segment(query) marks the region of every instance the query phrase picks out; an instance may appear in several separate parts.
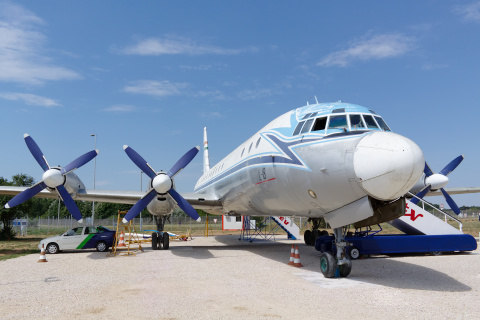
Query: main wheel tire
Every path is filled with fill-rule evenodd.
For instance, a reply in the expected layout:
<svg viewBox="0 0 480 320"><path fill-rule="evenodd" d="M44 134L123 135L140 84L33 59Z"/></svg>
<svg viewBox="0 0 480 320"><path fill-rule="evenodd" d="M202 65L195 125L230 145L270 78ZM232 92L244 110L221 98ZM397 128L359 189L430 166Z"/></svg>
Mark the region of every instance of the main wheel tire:
<svg viewBox="0 0 480 320"><path fill-rule="evenodd" d="M168 250L169 248L169 236L168 232L164 232L163 234L162 241L163 246L163 250Z"/></svg>
<svg viewBox="0 0 480 320"><path fill-rule="evenodd" d="M347 277L350 273L352 268L352 264L350 260L349 259L347 264L343 264L338 266L339 268L340 277Z"/></svg>
<svg viewBox="0 0 480 320"><path fill-rule="evenodd" d="M355 246L353 246L348 249L348 255L349 255L351 259L355 260L359 258L360 258L361 254L359 249Z"/></svg>
<svg viewBox="0 0 480 320"><path fill-rule="evenodd" d="M329 236L329 235L328 231L324 230L323 229L320 233L320 236Z"/></svg>
<svg viewBox="0 0 480 320"><path fill-rule="evenodd" d="M331 278L335 276L335 272L337 267L337 264L335 259L333 255L329 252L323 252L320 257L320 267L321 271L325 278Z"/></svg>
<svg viewBox="0 0 480 320"><path fill-rule="evenodd" d="M49 243L46 248L46 252L47 252L51 254L55 254L59 253L59 246L55 243Z"/></svg>
<svg viewBox="0 0 480 320"><path fill-rule="evenodd" d="M317 229L314 229L313 231L314 243L321 235L321 231Z"/></svg>
<svg viewBox="0 0 480 320"><path fill-rule="evenodd" d="M312 231L310 230L306 230L304 234L304 240L305 244L309 246L313 246L315 243L315 239Z"/></svg>
<svg viewBox="0 0 480 320"><path fill-rule="evenodd" d="M97 242L96 246L96 250L99 252L104 252L108 250L108 246L105 241L100 241L98 242Z"/></svg>
<svg viewBox="0 0 480 320"><path fill-rule="evenodd" d="M157 250L158 246L158 235L155 231L153 234L152 232L152 250Z"/></svg>

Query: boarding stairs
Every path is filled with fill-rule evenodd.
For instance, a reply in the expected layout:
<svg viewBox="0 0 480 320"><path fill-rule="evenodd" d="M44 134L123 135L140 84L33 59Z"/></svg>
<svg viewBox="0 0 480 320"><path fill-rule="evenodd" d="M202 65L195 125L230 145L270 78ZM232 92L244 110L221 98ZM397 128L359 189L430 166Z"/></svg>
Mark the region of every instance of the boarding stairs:
<svg viewBox="0 0 480 320"><path fill-rule="evenodd" d="M283 217L273 216L270 218L277 223L280 227L282 229L287 233L289 239L295 240L300 239L300 231L299 226L294 223L291 218L287 217Z"/></svg>
<svg viewBox="0 0 480 320"><path fill-rule="evenodd" d="M408 235L440 235L463 234L462 229L462 224L456 217L452 216L445 212L436 208L430 203L422 199L420 199L421 206L415 204L408 200L406 200L406 211L404 216L388 222L388 223ZM453 223L459 225L458 229L451 225L448 221L453 221ZM413 196L415 195L411 194L409 195Z"/></svg>

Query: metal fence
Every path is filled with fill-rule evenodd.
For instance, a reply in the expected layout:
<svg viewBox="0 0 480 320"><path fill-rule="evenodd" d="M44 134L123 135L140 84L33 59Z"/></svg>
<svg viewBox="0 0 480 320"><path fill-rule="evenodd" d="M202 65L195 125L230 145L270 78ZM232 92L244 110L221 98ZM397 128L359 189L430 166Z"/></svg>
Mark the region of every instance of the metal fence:
<svg viewBox="0 0 480 320"><path fill-rule="evenodd" d="M92 225L92 218L84 218L84 222L80 225L74 218L63 218L59 219L55 217L43 218L26 218L16 219L11 223L17 235L21 236L39 234L60 234L74 227L85 225ZM202 222L197 222L187 216L179 217L170 217L165 224L165 230L177 234L183 234L188 232L189 230L197 235L206 233L207 229L206 219L208 219L208 231L211 234L222 230L222 216L210 216L202 217ZM146 218L136 218L132 220L137 232L150 232L157 229L151 215ZM118 215L113 215L107 219L94 219L94 225L101 225L112 230L116 230ZM306 218L292 218L295 223L302 229L309 226Z"/></svg>

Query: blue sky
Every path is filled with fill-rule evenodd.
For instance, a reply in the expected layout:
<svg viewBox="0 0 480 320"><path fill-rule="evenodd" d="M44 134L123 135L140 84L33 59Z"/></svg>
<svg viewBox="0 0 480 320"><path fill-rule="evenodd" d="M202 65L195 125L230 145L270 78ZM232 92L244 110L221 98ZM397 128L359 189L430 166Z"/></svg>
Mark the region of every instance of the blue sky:
<svg viewBox="0 0 480 320"><path fill-rule="evenodd" d="M168 170L187 150L202 143L203 126L208 128L211 163L216 163L271 120L292 109L303 106L315 95L321 103L341 100L366 106L381 114L394 131L410 138L421 147L431 168L438 172L457 155L464 154L467 158L450 176L450 187L480 186L478 124L480 93L480 1L273 1L0 1L0 146L2 151L0 175L8 179L20 171L41 180L41 171L22 140L26 131L36 140L51 165L64 165L94 147L93 133L97 134L97 144L96 189L140 190L140 172L124 153L122 146L128 144L137 151L157 170ZM176 179L177 191L190 192L202 172L202 158L200 154ZM76 171L88 188L93 188L93 162ZM480 195L454 195L458 205L480 205ZM441 197L428 199L438 203L446 203Z"/></svg>

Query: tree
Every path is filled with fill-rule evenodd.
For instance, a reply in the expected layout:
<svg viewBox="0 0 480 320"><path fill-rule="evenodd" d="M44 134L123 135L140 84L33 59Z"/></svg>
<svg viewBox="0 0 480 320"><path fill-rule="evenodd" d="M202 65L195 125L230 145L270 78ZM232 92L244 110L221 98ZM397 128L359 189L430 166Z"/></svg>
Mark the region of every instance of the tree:
<svg viewBox="0 0 480 320"><path fill-rule="evenodd" d="M3 228L0 234L0 240L5 239L9 239L14 237L14 233L11 227L11 221L15 218L26 215L30 211L32 207L32 201L27 201L23 203L12 208L7 209L3 206L13 197L9 196L0 196L0 219L3 224ZM31 186L35 183L34 178L22 173L12 176L12 181L10 182L2 177L0 177L0 185L5 186L24 186L26 187Z"/></svg>

